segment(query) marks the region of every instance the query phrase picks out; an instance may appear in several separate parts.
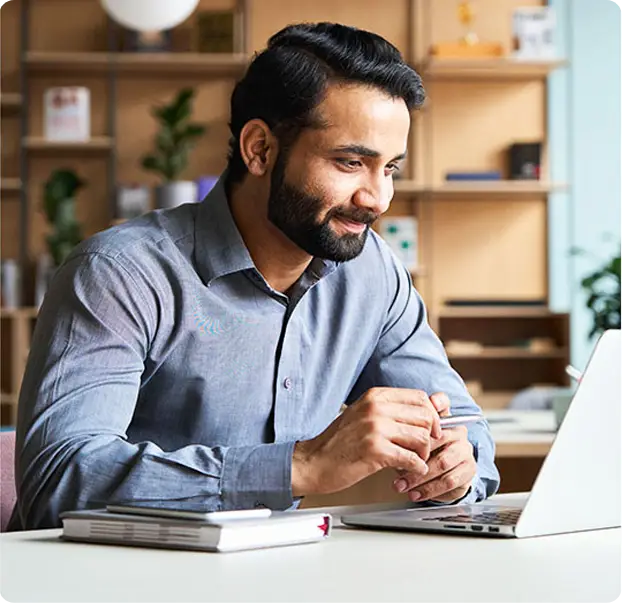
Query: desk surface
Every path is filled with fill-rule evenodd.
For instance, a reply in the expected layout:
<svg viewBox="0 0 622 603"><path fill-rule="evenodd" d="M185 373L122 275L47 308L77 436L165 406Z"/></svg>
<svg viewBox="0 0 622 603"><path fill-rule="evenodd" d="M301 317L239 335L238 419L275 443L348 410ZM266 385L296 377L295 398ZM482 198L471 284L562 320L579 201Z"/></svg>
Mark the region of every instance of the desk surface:
<svg viewBox="0 0 622 603"><path fill-rule="evenodd" d="M484 412L489 421L491 434L495 442L497 458L512 457L545 457L550 449L556 434L556 428L553 410L535 411L492 410Z"/></svg>
<svg viewBox="0 0 622 603"><path fill-rule="evenodd" d="M279 601L610 601L620 593L620 529L605 530L527 539L488 539L460 536L360 530L338 526L327 541L315 544L224 554L71 543L59 541L60 529L4 534L0 538L2 596L11 601ZM342 507L331 509L335 517L344 511ZM500 503L508 500L508 495L495 497Z"/></svg>

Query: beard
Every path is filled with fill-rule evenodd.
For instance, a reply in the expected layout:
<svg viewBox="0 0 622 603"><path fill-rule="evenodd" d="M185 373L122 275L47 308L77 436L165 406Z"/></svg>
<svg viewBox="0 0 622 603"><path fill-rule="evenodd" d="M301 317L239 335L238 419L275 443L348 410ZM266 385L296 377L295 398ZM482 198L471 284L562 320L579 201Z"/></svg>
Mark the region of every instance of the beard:
<svg viewBox="0 0 622 603"><path fill-rule="evenodd" d="M321 221L318 217L327 204L322 198L309 194L295 186L284 182L286 159L282 152L277 159L271 178L271 184L268 205L268 219L300 248L311 256L338 262L345 262L353 259L361 253L366 242L370 226L378 217L377 213L360 209L346 210L340 207L332 207ZM336 234L330 225L332 218L339 218L367 225L361 233Z"/></svg>

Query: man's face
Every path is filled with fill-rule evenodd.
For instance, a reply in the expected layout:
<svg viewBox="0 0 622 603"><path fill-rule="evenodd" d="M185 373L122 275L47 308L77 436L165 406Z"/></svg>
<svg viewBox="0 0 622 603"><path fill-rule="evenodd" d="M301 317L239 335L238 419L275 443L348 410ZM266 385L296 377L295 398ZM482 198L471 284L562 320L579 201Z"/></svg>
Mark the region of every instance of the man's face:
<svg viewBox="0 0 622 603"><path fill-rule="evenodd" d="M400 99L393 99L377 89L358 85L332 85L316 110L318 117L327 127L305 129L286 155L281 151L271 174L271 186L268 204L268 217L289 239L311 256L342 262L353 259L361 253L371 224L387 209L393 195L393 174L405 155L410 119L406 104Z"/></svg>

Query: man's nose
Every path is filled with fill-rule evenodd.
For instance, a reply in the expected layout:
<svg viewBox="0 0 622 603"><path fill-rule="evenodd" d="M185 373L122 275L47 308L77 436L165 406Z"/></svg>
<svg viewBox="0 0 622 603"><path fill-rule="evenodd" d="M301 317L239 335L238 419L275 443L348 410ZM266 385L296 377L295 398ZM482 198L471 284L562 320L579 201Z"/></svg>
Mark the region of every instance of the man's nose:
<svg viewBox="0 0 622 603"><path fill-rule="evenodd" d="M393 183L391 178L383 178L382 180L371 182L366 185L359 188L355 193L353 197L353 202L357 207L371 211L379 215L387 211L393 195Z"/></svg>

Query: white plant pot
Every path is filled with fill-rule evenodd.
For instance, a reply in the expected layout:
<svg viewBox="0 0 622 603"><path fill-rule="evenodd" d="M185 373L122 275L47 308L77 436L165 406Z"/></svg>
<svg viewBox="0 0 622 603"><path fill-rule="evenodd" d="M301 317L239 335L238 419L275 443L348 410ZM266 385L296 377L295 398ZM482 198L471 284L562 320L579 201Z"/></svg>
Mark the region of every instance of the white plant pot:
<svg viewBox="0 0 622 603"><path fill-rule="evenodd" d="M197 184L193 181L179 181L175 182L171 182L161 185L156 188L156 207L159 209L170 209L186 203L193 203L197 202Z"/></svg>

